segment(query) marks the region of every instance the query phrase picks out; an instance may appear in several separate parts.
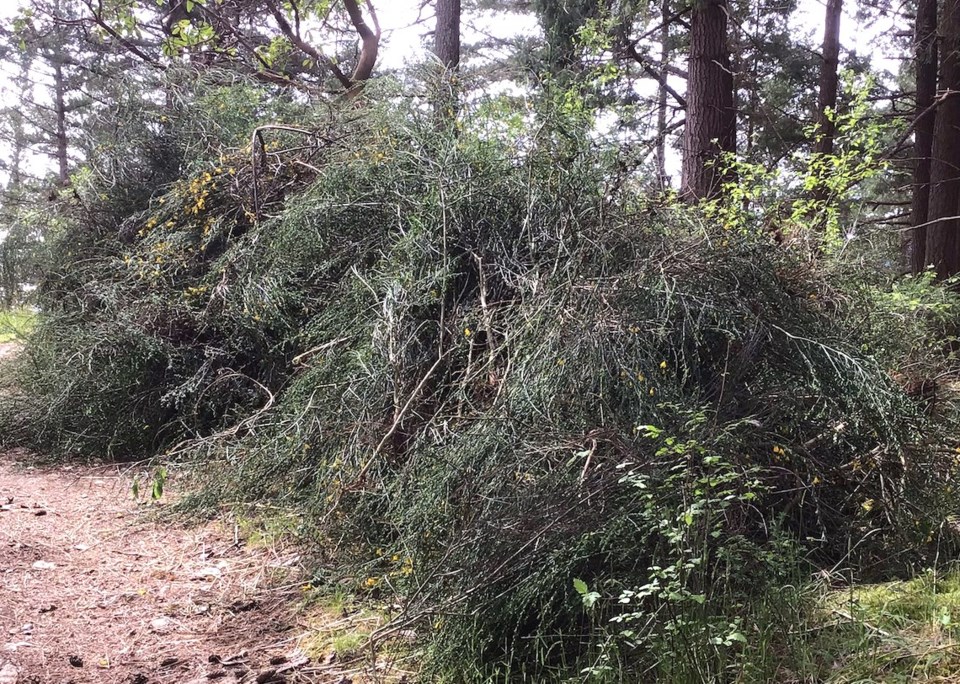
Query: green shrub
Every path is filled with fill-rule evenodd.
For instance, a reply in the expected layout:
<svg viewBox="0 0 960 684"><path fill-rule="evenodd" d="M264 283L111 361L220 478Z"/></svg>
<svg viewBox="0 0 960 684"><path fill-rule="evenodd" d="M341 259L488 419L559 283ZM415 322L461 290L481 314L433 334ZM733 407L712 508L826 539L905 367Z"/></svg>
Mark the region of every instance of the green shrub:
<svg viewBox="0 0 960 684"><path fill-rule="evenodd" d="M28 409L13 432L47 448L126 457L163 453L195 464L205 486L192 505L269 500L303 511L303 532L336 567L327 578L353 577L358 592L396 595L403 608L394 627L414 626L430 647L425 670L447 681L554 680L586 671L601 679L631 681L653 672L677 681L768 677L786 635L777 625L797 604L783 599L782 586L803 570L799 556L873 563L925 536L936 521L905 501L946 467L936 452L925 451L923 415L863 347L863 332L816 294L830 288L806 260L747 229L733 234L682 207L653 203L631 192L610 150L599 150L562 120L503 132L480 115L447 132L415 107L383 104L333 122L324 136L271 129L266 148L223 153L117 219L80 261L66 252L41 292L42 314L21 370ZM923 554L920 546L897 560L905 565Z"/></svg>

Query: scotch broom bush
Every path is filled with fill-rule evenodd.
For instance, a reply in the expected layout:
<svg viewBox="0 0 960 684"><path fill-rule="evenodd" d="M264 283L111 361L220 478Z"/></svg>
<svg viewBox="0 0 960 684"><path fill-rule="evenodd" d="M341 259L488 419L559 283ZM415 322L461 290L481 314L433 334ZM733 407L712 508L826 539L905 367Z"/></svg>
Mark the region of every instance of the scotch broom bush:
<svg viewBox="0 0 960 684"><path fill-rule="evenodd" d="M862 327L845 323L850 307L808 262L751 229L727 232L690 210L640 197L610 149L598 149L573 123L550 111L503 128L475 113L446 130L432 115L384 96L362 113L342 112L313 127L263 128L250 149L236 137L203 147L185 132L179 150L209 149L151 192L90 186L99 203L81 210L40 293L41 316L21 363L21 392L6 410L6 434L61 453L132 458L162 454L195 466L203 485L192 505L269 500L302 512L302 532L318 548L318 583L351 577L359 593L393 597L401 613L377 638L389 639L393 629L415 629L425 647L425 673L450 681L561 680L570 676L626 681L655 676L674 681L765 680L788 642L783 613L796 609L782 590L803 569L799 557L908 564L921 557L936 520L921 496L950 460L923 446L930 440L922 414L863 346ZM248 129L266 122L251 112Z"/></svg>

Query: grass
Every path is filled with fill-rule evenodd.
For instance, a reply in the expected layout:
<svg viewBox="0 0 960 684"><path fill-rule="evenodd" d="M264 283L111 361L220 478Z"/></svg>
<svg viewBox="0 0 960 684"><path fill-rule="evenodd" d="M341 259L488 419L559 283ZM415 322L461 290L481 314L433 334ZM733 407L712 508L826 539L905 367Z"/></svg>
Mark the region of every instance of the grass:
<svg viewBox="0 0 960 684"><path fill-rule="evenodd" d="M23 339L29 333L33 326L36 314L30 310L24 309L15 309L11 310L0 310L0 343L5 343Z"/></svg>
<svg viewBox="0 0 960 684"><path fill-rule="evenodd" d="M340 667L356 674L375 674L378 682L390 682L409 681L419 668L420 653L416 650L413 632L401 632L384 641L370 643L376 631L390 621L390 610L386 607L338 588L321 590L305 588L304 600L301 606L302 622L310 631L310 635L300 642L305 653L318 662L336 661Z"/></svg>
<svg viewBox="0 0 960 684"><path fill-rule="evenodd" d="M261 510L251 516L238 511L233 514L239 535L247 545L262 548L269 548L282 543L296 543L300 538L301 531L299 518L291 512L276 508L262 505Z"/></svg>
<svg viewBox="0 0 960 684"><path fill-rule="evenodd" d="M809 652L816 661L811 663L816 680L840 684L859 682L880 682L892 684L911 682L960 682L960 567L943 573L929 571L910 580L854 586L830 592L823 599L820 625L813 627Z"/></svg>

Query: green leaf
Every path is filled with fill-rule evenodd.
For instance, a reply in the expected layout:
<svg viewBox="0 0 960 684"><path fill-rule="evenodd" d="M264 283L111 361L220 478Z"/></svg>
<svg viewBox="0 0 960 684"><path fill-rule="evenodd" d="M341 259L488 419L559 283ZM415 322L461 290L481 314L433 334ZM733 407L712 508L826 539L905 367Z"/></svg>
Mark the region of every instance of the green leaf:
<svg viewBox="0 0 960 684"><path fill-rule="evenodd" d="M166 468L160 467L155 471L152 485L151 498L154 500L159 500L163 496L165 481L167 476L167 472Z"/></svg>
<svg viewBox="0 0 960 684"><path fill-rule="evenodd" d="M576 578L573 581L574 589L581 595L585 595L588 591L588 587L586 583L582 579Z"/></svg>

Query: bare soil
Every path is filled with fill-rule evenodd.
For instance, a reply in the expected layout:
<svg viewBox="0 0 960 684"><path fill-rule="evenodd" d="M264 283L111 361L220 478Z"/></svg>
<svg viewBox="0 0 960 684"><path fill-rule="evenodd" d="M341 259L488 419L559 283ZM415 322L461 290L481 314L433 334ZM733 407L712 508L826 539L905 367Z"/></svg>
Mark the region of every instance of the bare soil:
<svg viewBox="0 0 960 684"><path fill-rule="evenodd" d="M294 613L303 579L296 548L247 548L230 524L213 522L189 528L156 518L156 507L133 500L130 477L117 468L62 467L51 469L24 466L9 454L0 457L0 684L81 684L92 683L155 684L190 682L347 682L351 679L319 663L310 663L298 646L307 634Z"/></svg>

